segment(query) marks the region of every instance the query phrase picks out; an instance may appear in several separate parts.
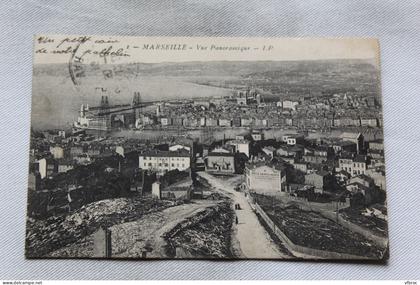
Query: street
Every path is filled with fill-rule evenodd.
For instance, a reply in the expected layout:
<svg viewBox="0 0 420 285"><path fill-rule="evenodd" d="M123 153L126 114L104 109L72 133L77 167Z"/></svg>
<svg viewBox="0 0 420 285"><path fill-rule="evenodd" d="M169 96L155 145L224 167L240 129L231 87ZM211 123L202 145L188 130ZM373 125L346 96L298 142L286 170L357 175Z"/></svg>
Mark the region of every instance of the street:
<svg viewBox="0 0 420 285"><path fill-rule="evenodd" d="M215 190L225 193L232 199L234 204L239 203L241 210L235 210L238 220L238 225L234 224L234 237L239 244L241 254L240 258L277 259L289 258L293 257L280 251L265 229L260 223L256 215L249 204L244 194L245 193L235 191L234 186L238 181L234 179L226 180L220 179L204 172L197 173L203 178L207 180L209 184L216 188Z"/></svg>

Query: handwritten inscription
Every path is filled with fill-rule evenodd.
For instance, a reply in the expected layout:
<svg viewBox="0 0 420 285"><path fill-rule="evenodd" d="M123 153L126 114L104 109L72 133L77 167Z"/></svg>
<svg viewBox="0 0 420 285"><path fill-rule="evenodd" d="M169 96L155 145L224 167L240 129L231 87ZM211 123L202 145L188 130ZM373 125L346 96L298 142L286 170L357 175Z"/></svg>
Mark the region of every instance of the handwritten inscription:
<svg viewBox="0 0 420 285"><path fill-rule="evenodd" d="M223 45L214 43L208 44L199 43L195 44L182 43L181 39L166 43L162 42L158 43L148 42L137 45L124 44L120 39L110 37L90 36L66 36L62 37L52 36L40 36L36 38L36 44L35 54L71 55L74 60L84 62L85 57L94 56L104 59L104 63L107 63L107 59L129 58L137 51L176 51L183 52L187 51L204 52L246 52L257 51L268 52L274 49L274 45Z"/></svg>
<svg viewBox="0 0 420 285"><path fill-rule="evenodd" d="M47 36L41 36L36 39L39 47L34 52L38 54L68 54L81 63L86 55L95 55L101 57L129 57L130 53L128 52L129 46L123 47L115 47L114 45L119 43L119 40L110 38L111 39L94 39L90 36L66 37L58 40ZM79 48L86 43L92 43L89 48L79 50L79 54L75 55Z"/></svg>

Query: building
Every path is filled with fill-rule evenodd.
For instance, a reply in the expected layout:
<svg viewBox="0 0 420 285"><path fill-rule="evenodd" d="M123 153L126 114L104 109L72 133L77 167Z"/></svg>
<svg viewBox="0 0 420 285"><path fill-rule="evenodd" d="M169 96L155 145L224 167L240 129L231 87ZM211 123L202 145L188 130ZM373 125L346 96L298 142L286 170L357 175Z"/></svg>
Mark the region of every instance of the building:
<svg viewBox="0 0 420 285"><path fill-rule="evenodd" d="M283 146L280 146L276 151L277 155L283 157L288 157L292 156L297 159L301 158L301 157L303 153L303 149L301 147L294 145L296 146L292 146L287 145Z"/></svg>
<svg viewBox="0 0 420 285"><path fill-rule="evenodd" d="M282 102L282 108L285 109L296 110L296 106L299 105L299 102L295 101L286 100Z"/></svg>
<svg viewBox="0 0 420 285"><path fill-rule="evenodd" d="M62 147L58 146L51 146L50 148L50 152L54 158L55 159L60 159L64 157L64 149Z"/></svg>
<svg viewBox="0 0 420 285"><path fill-rule="evenodd" d="M125 156L125 151L123 146L116 146L115 151L116 153L123 157Z"/></svg>
<svg viewBox="0 0 420 285"><path fill-rule="evenodd" d="M214 152L210 152L212 153L209 153L206 159L206 170L207 172L224 174L231 174L235 173L236 169L235 164L235 154L231 153Z"/></svg>
<svg viewBox="0 0 420 285"><path fill-rule="evenodd" d="M351 153L356 153L357 151L357 144L351 141L337 141L332 144L333 151L334 149L335 154L339 155L344 152Z"/></svg>
<svg viewBox="0 0 420 285"><path fill-rule="evenodd" d="M205 127L206 125L206 118L205 117L201 117L199 122L199 126L201 127Z"/></svg>
<svg viewBox="0 0 420 285"><path fill-rule="evenodd" d="M58 173L63 173L68 172L68 171L73 169L74 168L73 163L73 161L69 160L62 159L58 161Z"/></svg>
<svg viewBox="0 0 420 285"><path fill-rule="evenodd" d="M179 144L174 145L170 146L169 147L169 151L173 151L186 150L186 151L190 152L191 148L191 147Z"/></svg>
<svg viewBox="0 0 420 285"><path fill-rule="evenodd" d="M310 185L315 187L315 192L318 192L323 193L324 191L328 191L332 189L333 183L333 178L331 174L329 172L325 171L319 171L317 172L305 175L305 184Z"/></svg>
<svg viewBox="0 0 420 285"><path fill-rule="evenodd" d="M248 127L251 126L251 125L253 121L253 119L248 117L242 117L241 119L240 126L244 127Z"/></svg>
<svg viewBox="0 0 420 285"><path fill-rule="evenodd" d="M302 159L306 162L309 163L318 164L322 164L326 162L327 162L327 157L325 156L316 155L312 154L305 154L307 155L303 155Z"/></svg>
<svg viewBox="0 0 420 285"><path fill-rule="evenodd" d="M40 190L41 182L41 177L39 172L37 170L35 173L31 172L29 173L28 180L28 188L35 191Z"/></svg>
<svg viewBox="0 0 420 285"><path fill-rule="evenodd" d="M58 132L58 136L60 136L62 138L66 138L66 131L64 130L59 130Z"/></svg>
<svg viewBox="0 0 420 285"><path fill-rule="evenodd" d="M293 145L291 146L298 144L302 144L304 141L304 136L299 134L287 134L282 136L282 141L288 144L289 145Z"/></svg>
<svg viewBox="0 0 420 285"><path fill-rule="evenodd" d="M366 174L366 173L368 166L368 160L366 156L362 155L358 155L354 158L350 157L343 157L339 158L339 170L343 170L349 173L353 176L355 175Z"/></svg>
<svg viewBox="0 0 420 285"><path fill-rule="evenodd" d="M378 122L377 118L367 117L365 118L360 118L360 124L361 126L378 127Z"/></svg>
<svg viewBox="0 0 420 285"><path fill-rule="evenodd" d="M353 160L353 165L351 174L354 175L366 174L368 164L368 160L366 156L362 155L357 155Z"/></svg>
<svg viewBox="0 0 420 285"><path fill-rule="evenodd" d="M368 169L366 172L366 176L367 175L373 179L375 185L380 189L384 191L386 191L386 187L385 170L383 166L379 167L376 167L372 169Z"/></svg>
<svg viewBox="0 0 420 285"><path fill-rule="evenodd" d="M276 149L272 146L266 146L268 147L264 147L262 150L263 152L272 158L273 158L276 152Z"/></svg>
<svg viewBox="0 0 420 285"><path fill-rule="evenodd" d="M57 173L58 169L57 164L55 160L50 158L42 158L36 162L36 166L35 169L39 174L41 179L43 179L52 175L55 173Z"/></svg>
<svg viewBox="0 0 420 285"><path fill-rule="evenodd" d="M310 155L322 157L326 158L331 154L332 150L328 147L324 145L323 146L309 147L305 147L304 150L304 154L307 155L309 154Z"/></svg>
<svg viewBox="0 0 420 285"><path fill-rule="evenodd" d="M270 195L277 195L281 193L286 191L285 187L286 181L286 175L285 168L278 164L267 164L264 162L253 162L247 164L245 168L246 184L247 190L255 192L259 194Z"/></svg>
<svg viewBox="0 0 420 285"><path fill-rule="evenodd" d="M156 182L152 183L152 197L157 199L161 199L161 185L160 181L154 181Z"/></svg>
<svg viewBox="0 0 420 285"><path fill-rule="evenodd" d="M254 141L259 141L264 140L264 134L260 131L254 130L253 132L252 130L251 136Z"/></svg>
<svg viewBox="0 0 420 285"><path fill-rule="evenodd" d="M360 153L361 149L362 151L364 147L364 138L362 134L361 133L357 133L343 132L340 137L344 141L348 141L352 142L356 144L356 147L357 153Z"/></svg>
<svg viewBox="0 0 420 285"><path fill-rule="evenodd" d="M211 127L217 127L218 123L218 119L211 117L207 117L206 120L206 126Z"/></svg>
<svg viewBox="0 0 420 285"><path fill-rule="evenodd" d="M344 170L341 170L335 173L335 175L336 181L341 185L345 185L347 182L351 177L350 173Z"/></svg>
<svg viewBox="0 0 420 285"><path fill-rule="evenodd" d="M193 180L189 177L188 177L184 179L161 189L161 199L178 200L190 200L193 188L192 181Z"/></svg>
<svg viewBox="0 0 420 285"><path fill-rule="evenodd" d="M225 118L220 118L218 124L221 127L230 127L232 126L232 122L231 119Z"/></svg>
<svg viewBox="0 0 420 285"><path fill-rule="evenodd" d="M308 168L308 163L304 162L293 162L292 165L295 169L300 171L306 174L308 172L309 166Z"/></svg>
<svg viewBox="0 0 420 285"><path fill-rule="evenodd" d="M370 177L366 175L362 174L360 175L359 175L352 177L348 180L347 184L358 183L359 183L366 187L375 187L374 180Z"/></svg>
<svg viewBox="0 0 420 285"><path fill-rule="evenodd" d="M358 195L362 195L362 202L365 204L370 204L373 200L377 194L375 188L374 180L371 178L365 175L359 175L349 179L347 183L346 188L353 196Z"/></svg>
<svg viewBox="0 0 420 285"><path fill-rule="evenodd" d="M81 145L75 145L70 147L70 155L71 157L75 157L81 155L85 153L85 148Z"/></svg>
<svg viewBox="0 0 420 285"><path fill-rule="evenodd" d="M244 140L236 139L234 140L228 141L227 144L232 146L235 148L235 152L242 153L244 153L248 158L250 155L249 149L250 143L248 140Z"/></svg>
<svg viewBox="0 0 420 285"><path fill-rule="evenodd" d="M161 118L160 119L161 125L164 126L172 125L172 121L171 118L163 117Z"/></svg>
<svg viewBox="0 0 420 285"><path fill-rule="evenodd" d="M187 150L169 151L163 151L153 150L151 151L147 151L139 155L139 169L149 170L157 172L163 173L174 170L184 171L190 168L190 154Z"/></svg>
<svg viewBox="0 0 420 285"><path fill-rule="evenodd" d="M86 147L85 152L89 157L95 157L100 155L104 150L104 149L103 145L97 144L93 145L90 145Z"/></svg>
<svg viewBox="0 0 420 285"><path fill-rule="evenodd" d="M379 139L371 141L369 143L369 149L371 150L382 151L383 153L384 149L384 144L382 139Z"/></svg>

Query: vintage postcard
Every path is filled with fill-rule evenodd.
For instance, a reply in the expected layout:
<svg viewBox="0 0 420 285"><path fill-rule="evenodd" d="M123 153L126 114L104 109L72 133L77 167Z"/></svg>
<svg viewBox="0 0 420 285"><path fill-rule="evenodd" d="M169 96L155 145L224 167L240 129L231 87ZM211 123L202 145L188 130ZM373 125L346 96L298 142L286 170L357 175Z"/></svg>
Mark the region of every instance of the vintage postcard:
<svg viewBox="0 0 420 285"><path fill-rule="evenodd" d="M384 261L388 259L388 235L381 88L378 41L373 39L213 38L39 35L34 37L34 55L26 246L26 258L195 259L307 259Z"/></svg>

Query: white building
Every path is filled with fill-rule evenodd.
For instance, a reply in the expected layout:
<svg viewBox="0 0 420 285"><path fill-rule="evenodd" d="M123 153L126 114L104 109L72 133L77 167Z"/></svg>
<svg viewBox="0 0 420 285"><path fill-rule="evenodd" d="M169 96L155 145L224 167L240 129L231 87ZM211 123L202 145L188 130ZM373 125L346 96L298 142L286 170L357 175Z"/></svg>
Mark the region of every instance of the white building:
<svg viewBox="0 0 420 285"><path fill-rule="evenodd" d="M50 153L53 155L54 159L60 159L64 157L64 151L62 147L58 146L51 146L50 149Z"/></svg>
<svg viewBox="0 0 420 285"><path fill-rule="evenodd" d="M357 146L357 152L359 153L362 148L363 150L364 144L364 138L362 134L360 133L343 132L340 137L344 141L349 141L355 143Z"/></svg>
<svg viewBox="0 0 420 285"><path fill-rule="evenodd" d="M232 121L230 119L224 118L223 119L219 119L219 123L218 121L219 126L224 127L231 127L232 125Z"/></svg>
<svg viewBox="0 0 420 285"><path fill-rule="evenodd" d="M296 101L292 101L286 100L282 102L282 105L283 109L287 109L296 110L296 106L300 103Z"/></svg>
<svg viewBox="0 0 420 285"><path fill-rule="evenodd" d="M43 158L37 161L37 171L39 172L41 180L42 179L48 177L57 172L57 166L56 162L52 159L48 158Z"/></svg>
<svg viewBox="0 0 420 285"><path fill-rule="evenodd" d="M366 174L366 172L368 168L368 162L366 157L367 156L359 155L354 158L339 158L339 167L338 171L343 170L349 173L353 176L357 175Z"/></svg>
<svg viewBox="0 0 420 285"><path fill-rule="evenodd" d="M152 197L154 198L161 199L161 190L160 183L161 182L157 181L152 184Z"/></svg>
<svg viewBox="0 0 420 285"><path fill-rule="evenodd" d="M250 156L249 149L250 142L247 140L240 140L234 139L236 140L229 141L227 144L234 146L235 150L235 152L243 153L248 157Z"/></svg>
<svg viewBox="0 0 420 285"><path fill-rule="evenodd" d="M66 132L63 130L59 130L58 132L58 136L63 137L61 138L66 138Z"/></svg>
<svg viewBox="0 0 420 285"><path fill-rule="evenodd" d="M121 156L123 157L125 156L124 151L124 147L122 146L116 146L115 152Z"/></svg>
<svg viewBox="0 0 420 285"><path fill-rule="evenodd" d="M38 165L38 171L42 180L44 178L47 176L47 160L44 158L41 159L37 161Z"/></svg>
<svg viewBox="0 0 420 285"><path fill-rule="evenodd" d="M288 144L289 145L293 145L291 146L302 143L304 139L304 137L303 135L295 134L287 134L282 136L282 141Z"/></svg>
<svg viewBox="0 0 420 285"><path fill-rule="evenodd" d="M263 162L259 162L257 163L252 163L247 165L245 170L246 180L246 185L249 190L261 194L271 195L275 195L285 191L286 175L285 170L280 166L271 165L267 165Z"/></svg>
<svg viewBox="0 0 420 285"><path fill-rule="evenodd" d="M163 117L159 120L161 121L161 125L163 126L167 126L171 124L171 119L169 118Z"/></svg>
<svg viewBox="0 0 420 285"><path fill-rule="evenodd" d="M163 173L177 169L180 171L184 171L190 168L190 155L188 151L182 150L177 151L150 151L140 154L139 159L139 169L145 169Z"/></svg>

